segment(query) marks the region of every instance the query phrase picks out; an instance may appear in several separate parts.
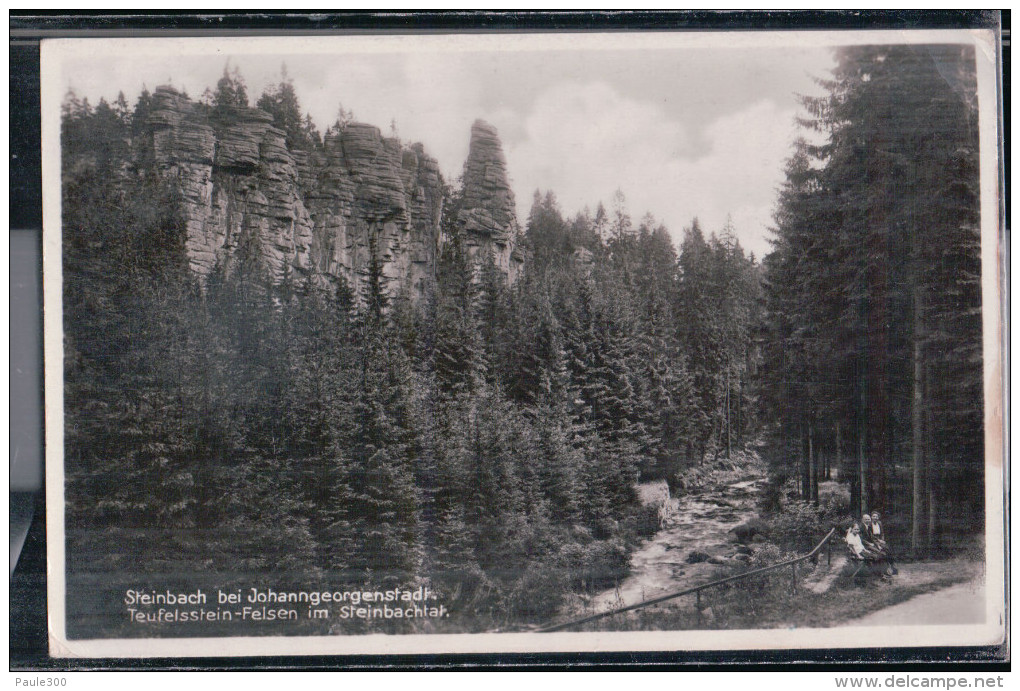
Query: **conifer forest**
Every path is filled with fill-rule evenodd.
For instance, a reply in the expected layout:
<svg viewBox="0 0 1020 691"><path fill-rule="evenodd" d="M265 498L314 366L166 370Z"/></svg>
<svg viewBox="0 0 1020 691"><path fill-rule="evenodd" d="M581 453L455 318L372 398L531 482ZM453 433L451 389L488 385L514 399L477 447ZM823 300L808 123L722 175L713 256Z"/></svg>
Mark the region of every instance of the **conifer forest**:
<svg viewBox="0 0 1020 691"><path fill-rule="evenodd" d="M662 482L674 498L697 492L703 474L753 457L765 470L755 520L778 524L791 508L821 516L804 535L807 545L822 539L831 516L882 510L903 555L941 559L984 532L984 428L977 96L973 48L887 45L839 48L832 74L817 75L826 95L802 99L799 139L777 193L769 254L757 257L738 243L734 226L706 227L693 216L684 229L670 228L617 195L576 214L564 214L554 190L535 191L528 215L519 221L498 131L481 120L462 134L471 147L460 178L445 180L425 143L405 142L344 110L324 129L306 113L286 70L277 85L255 95L235 68L199 96L166 85L94 104L69 92L61 117L66 565L70 634L79 637L236 635L228 625L130 627L123 613L124 590L432 588L452 615L442 620L255 622L249 633L312 634L516 631L552 621L575 598L611 589L629 574L632 551L660 528L657 508L641 500L641 486ZM840 501L818 488L838 486Z"/></svg>

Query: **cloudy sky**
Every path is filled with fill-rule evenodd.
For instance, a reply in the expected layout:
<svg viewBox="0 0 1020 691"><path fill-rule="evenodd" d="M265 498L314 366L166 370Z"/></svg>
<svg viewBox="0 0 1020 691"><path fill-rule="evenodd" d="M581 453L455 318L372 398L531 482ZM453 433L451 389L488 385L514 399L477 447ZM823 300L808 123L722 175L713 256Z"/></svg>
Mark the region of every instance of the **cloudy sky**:
<svg viewBox="0 0 1020 691"><path fill-rule="evenodd" d="M576 38L549 35L524 41L502 37L370 39L337 38L299 42L218 40L73 42L50 73L63 92L69 87L94 102L122 91L132 102L142 88L171 83L196 98L217 81L227 63L241 70L253 102L267 85L277 82L284 62L304 109L324 128L334 120L340 105L388 133L392 121L404 141L421 141L451 179L460 174L467 152L471 122L480 117L499 128L523 224L535 189L554 191L566 215L602 201L610 208L615 190L624 192L628 210L636 221L649 212L666 225L677 240L695 215L707 231L719 231L730 215L742 244L760 256L769 248L765 239L784 162L796 134L797 94L819 94L813 77L827 77L833 61L829 48L796 40L751 44L740 33L687 40L691 35L634 34Z"/></svg>

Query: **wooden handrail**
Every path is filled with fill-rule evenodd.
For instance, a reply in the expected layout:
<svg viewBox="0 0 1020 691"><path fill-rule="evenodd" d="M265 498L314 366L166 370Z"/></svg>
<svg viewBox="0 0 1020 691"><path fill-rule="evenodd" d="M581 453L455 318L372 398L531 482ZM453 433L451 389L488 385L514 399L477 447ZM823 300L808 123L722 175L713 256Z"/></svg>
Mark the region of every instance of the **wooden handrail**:
<svg viewBox="0 0 1020 691"><path fill-rule="evenodd" d="M603 618L649 606L690 594L696 593L728 583L744 579L752 576L790 566L814 557L832 538L836 534L838 529L834 527L830 531L812 551L804 555L776 564L745 572L690 588L665 595L628 606L555 625L537 629L539 633L556 631L569 627L579 625Z"/></svg>

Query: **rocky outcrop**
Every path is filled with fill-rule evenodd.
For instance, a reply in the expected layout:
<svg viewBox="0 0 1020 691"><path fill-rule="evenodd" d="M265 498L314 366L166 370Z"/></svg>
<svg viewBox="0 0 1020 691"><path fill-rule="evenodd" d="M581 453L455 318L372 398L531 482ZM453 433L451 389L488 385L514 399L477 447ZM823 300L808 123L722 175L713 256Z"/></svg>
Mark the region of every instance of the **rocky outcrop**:
<svg viewBox="0 0 1020 691"><path fill-rule="evenodd" d="M242 260L253 261L275 283L307 276L328 281L346 279L356 295L362 295L374 262L378 268L382 284L391 298L404 294L415 300L425 294L437 268L444 186L437 162L418 144L403 146L396 138L384 138L377 127L354 122L326 135L322 147L310 151L288 147L286 133L274 126L270 114L255 108L200 106L171 87L159 87L154 93L148 124L153 157L160 170L180 182L186 225L186 250L191 269L203 278L219 267L229 271ZM495 129L479 120L472 128L469 156L464 171L464 195L457 223L473 258L491 257L512 283L521 272L523 262L513 194L508 182L505 159Z"/></svg>
<svg viewBox="0 0 1020 691"><path fill-rule="evenodd" d="M202 276L208 275L219 263L229 264L242 247L260 258L270 277L278 282L293 270L307 270L314 226L297 190L294 160L287 148L284 133L273 126L269 115L257 109L235 108L219 112L216 121L207 117L188 98L168 87L162 87L153 93L153 108L149 119L155 162L166 174L175 176L181 187L186 225L186 249L191 270Z"/></svg>
<svg viewBox="0 0 1020 691"><path fill-rule="evenodd" d="M271 280L279 282L298 275L310 275L327 280L343 277L361 295L373 262L377 262L385 289L392 297L404 292L412 297L423 295L426 282L434 275L443 198L443 182L437 164L419 144L404 148L396 139L384 138L377 127L356 123L326 137L322 151L289 150L284 132L273 126L271 115L255 108L230 108L210 112L168 86L155 90L149 123L153 156L161 171L178 179L182 193L187 236L186 247L190 268L200 276L207 276L218 266L228 269L242 258L255 258Z"/></svg>
<svg viewBox="0 0 1020 691"><path fill-rule="evenodd" d="M494 264L506 274L509 282L515 281L523 267L523 253L520 243L520 231L517 220L514 195L508 180L505 158L496 128L478 119L472 126L469 153L463 172L463 201L458 216L470 254L477 262L491 256Z"/></svg>

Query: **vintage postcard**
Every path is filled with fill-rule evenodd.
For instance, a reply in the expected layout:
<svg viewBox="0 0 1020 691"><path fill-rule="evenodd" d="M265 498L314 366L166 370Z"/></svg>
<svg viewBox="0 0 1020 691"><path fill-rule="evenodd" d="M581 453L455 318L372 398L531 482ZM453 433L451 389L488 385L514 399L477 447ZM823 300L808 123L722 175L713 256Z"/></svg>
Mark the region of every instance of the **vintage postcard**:
<svg viewBox="0 0 1020 691"><path fill-rule="evenodd" d="M59 657L666 651L998 645L1005 634L1003 347L998 37L992 30L937 31L418 35L44 40L42 47L45 339L50 652Z"/></svg>

